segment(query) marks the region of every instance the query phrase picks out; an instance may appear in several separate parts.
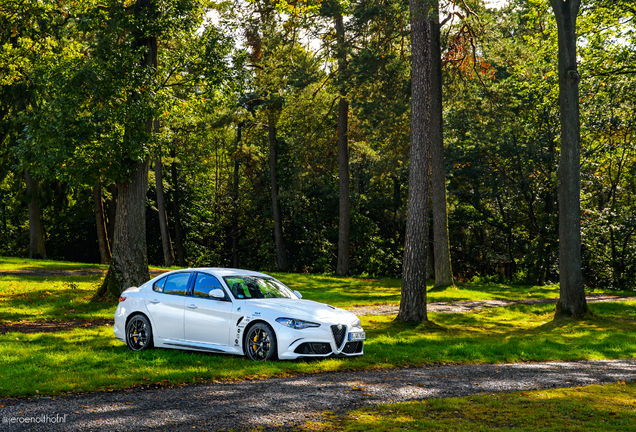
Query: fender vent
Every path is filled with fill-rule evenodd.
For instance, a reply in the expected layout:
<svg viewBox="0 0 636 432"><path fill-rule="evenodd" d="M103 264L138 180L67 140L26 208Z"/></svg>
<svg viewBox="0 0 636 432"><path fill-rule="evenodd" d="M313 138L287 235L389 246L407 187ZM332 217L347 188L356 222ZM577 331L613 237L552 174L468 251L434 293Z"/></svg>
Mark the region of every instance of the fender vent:
<svg viewBox="0 0 636 432"><path fill-rule="evenodd" d="M332 325L331 328L334 339L335 342L337 347L339 348L341 347L347 332L347 327L343 325Z"/></svg>

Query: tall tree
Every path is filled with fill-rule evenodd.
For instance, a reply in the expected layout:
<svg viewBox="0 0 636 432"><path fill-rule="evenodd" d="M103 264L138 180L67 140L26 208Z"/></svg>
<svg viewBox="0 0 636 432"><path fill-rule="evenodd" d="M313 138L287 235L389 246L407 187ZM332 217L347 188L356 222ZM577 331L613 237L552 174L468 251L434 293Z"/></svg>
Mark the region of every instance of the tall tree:
<svg viewBox="0 0 636 432"><path fill-rule="evenodd" d="M160 154L155 161L155 180L157 200L157 209L158 211L164 261L165 265L169 267L173 265L175 260L172 246L167 215L165 197L163 183L163 166Z"/></svg>
<svg viewBox="0 0 636 432"><path fill-rule="evenodd" d="M234 156L234 163L232 187L232 266L235 268L239 268L239 178L240 174L239 169L239 164L238 153L240 148L242 136L242 129L244 124L242 121L237 123L236 138L236 148Z"/></svg>
<svg viewBox="0 0 636 432"><path fill-rule="evenodd" d="M101 264L110 264L111 260L111 252L109 239L107 231L102 192L102 184L100 179L94 184L93 189L94 215L95 214L96 225Z"/></svg>
<svg viewBox="0 0 636 432"><path fill-rule="evenodd" d="M428 0L410 0L411 44L412 48L411 61L411 138L408 203L400 304L399 313L395 319L406 322L427 321L426 298L426 274L430 188L430 126L432 121L431 114L431 75L432 71L431 56L431 22L430 18L431 8Z"/></svg>
<svg viewBox="0 0 636 432"><path fill-rule="evenodd" d="M345 275L349 272L350 252L350 214L351 210L350 197L349 159L348 138L348 119L349 107L345 85L346 56L345 41L345 31L342 13L342 6L337 3L334 17L337 43L337 52L339 91L340 96L338 114L338 154L339 176L339 224L338 257L336 271L336 275Z"/></svg>
<svg viewBox="0 0 636 432"><path fill-rule="evenodd" d="M30 242L29 251L29 258L36 258L45 259L47 256L44 241L44 237L42 225L41 207L39 202L40 198L40 188L39 181L31 176L28 170L24 170L27 189L29 221Z"/></svg>
<svg viewBox="0 0 636 432"><path fill-rule="evenodd" d="M453 285L452 269L449 243L445 169L443 135L443 118L442 113L443 107L442 80L441 41L441 32L439 16L439 0L432 0L431 13L429 17L431 32L431 119L430 128L431 150L431 173L432 195L435 280L434 288L444 288Z"/></svg>
<svg viewBox="0 0 636 432"><path fill-rule="evenodd" d="M277 166L277 146L276 125L279 113L277 109L273 106L268 109L268 129L269 151L269 161L270 177L271 195L274 224L274 230L276 253L277 265L278 271L287 271L287 263L285 241L282 226L282 218L278 193Z"/></svg>
<svg viewBox="0 0 636 432"><path fill-rule="evenodd" d="M93 297L98 298L102 295L109 297L115 297L130 286L139 286L149 279L148 263L146 243L146 196L149 161L146 155L145 160L136 160L125 157L122 162L128 167L128 177L117 181L118 196L117 201L117 213L115 222L112 261L107 274L99 291ZM154 76L157 68L157 37L149 31L148 24L152 24L158 17L157 3L153 0L137 0L134 7L135 28L132 33L132 46L141 53L140 66L145 73ZM147 118L144 125L146 136L151 134L153 126L153 118ZM123 140L130 139L133 134L127 131ZM142 125L132 124L125 127L138 128Z"/></svg>
<svg viewBox="0 0 636 432"><path fill-rule="evenodd" d="M181 220L181 211L180 194L179 190L180 186L178 173L179 174L178 162L175 159L171 165L172 188L173 186L172 201L172 213L174 221L175 243L177 265L186 266L184 247L183 248L184 237ZM171 150L170 156L174 159L176 156L176 151Z"/></svg>
<svg viewBox="0 0 636 432"><path fill-rule="evenodd" d="M576 22L581 0L550 0L556 19L558 31L558 64L560 119L561 123L561 153L558 172L559 184L559 252L560 296L556 309L556 317L563 316L579 317L588 313L582 278L581 258L580 207L580 136L579 87L580 77L577 69L576 46Z"/></svg>

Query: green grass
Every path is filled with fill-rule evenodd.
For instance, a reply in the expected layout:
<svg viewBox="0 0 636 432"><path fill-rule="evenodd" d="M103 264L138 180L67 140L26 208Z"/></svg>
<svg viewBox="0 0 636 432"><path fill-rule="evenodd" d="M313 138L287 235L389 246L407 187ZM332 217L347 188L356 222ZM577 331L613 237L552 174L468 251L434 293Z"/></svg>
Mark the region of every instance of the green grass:
<svg viewBox="0 0 636 432"><path fill-rule="evenodd" d="M304 298L330 304L339 307L363 306L387 304L399 304L400 298L401 283L400 279L385 278L371 279L317 275L281 273L269 273L291 288L300 291ZM441 291L429 292L427 296L427 302L444 302L474 300L519 300L553 298L559 298L559 285L544 286L522 285L513 285L490 283L458 283L455 288L451 287ZM602 293L619 294L616 290L593 290L586 293ZM432 287L431 281L428 288Z"/></svg>
<svg viewBox="0 0 636 432"><path fill-rule="evenodd" d="M618 383L607 385L596 385L581 387L523 392L479 395L459 398L437 399L384 405L353 411L344 416L332 416L324 423L313 423L306 429L329 431L361 432L444 431L473 432L480 431L538 431L553 432L560 431L632 431L636 422L636 383Z"/></svg>
<svg viewBox="0 0 636 432"><path fill-rule="evenodd" d="M392 321L393 317L381 316L361 317L368 336L364 356L357 358L255 363L240 357L161 349L138 353L129 351L123 343L115 340L110 327L83 329L54 333L27 334L9 333L0 337L0 397L57 394L71 392L126 388L147 384L173 385L204 381L279 376L302 373L375 368L386 368L442 362L467 363L489 363L527 361L630 358L636 356L636 302L591 304L598 317L580 321L551 321L554 305L533 305L493 309L471 314L430 314L439 327L425 324L417 326L400 324Z"/></svg>
<svg viewBox="0 0 636 432"><path fill-rule="evenodd" d="M89 263L79 263L62 261L44 260L28 259L26 258L0 257L0 271L22 270L31 271L41 271L46 270L50 271L59 270L77 270L94 268L107 269L108 265L95 264Z"/></svg>
<svg viewBox="0 0 636 432"><path fill-rule="evenodd" d="M58 275L40 276L32 274L22 275L0 275L0 322L21 320L36 321L112 318L116 306L106 303L90 303L89 300L97 289L103 276L74 276ZM279 273L271 273L293 289L299 290L305 299L319 301L339 307L368 306L387 304L400 304L400 280L388 278L371 279L322 275ZM558 298L558 286L529 286L483 283L479 284L457 284L457 287L429 293L428 302L442 302L469 300L511 300L549 298ZM63 270L79 270L93 268L106 269L106 266L52 261L0 257L0 270L56 271ZM607 291L616 295L617 291Z"/></svg>
<svg viewBox="0 0 636 432"><path fill-rule="evenodd" d="M96 291L103 276L27 276L0 276L0 324L4 321L32 321L109 319L113 318L115 308L114 304L101 302L91 303L90 298Z"/></svg>

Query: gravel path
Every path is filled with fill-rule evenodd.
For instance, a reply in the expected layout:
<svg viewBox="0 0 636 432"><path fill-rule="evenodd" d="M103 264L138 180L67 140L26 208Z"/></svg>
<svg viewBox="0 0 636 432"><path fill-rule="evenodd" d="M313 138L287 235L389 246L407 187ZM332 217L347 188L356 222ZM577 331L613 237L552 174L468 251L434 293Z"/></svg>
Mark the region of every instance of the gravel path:
<svg viewBox="0 0 636 432"><path fill-rule="evenodd" d="M474 394L610 383L621 381L636 381L636 358L627 360L503 364L497 365L437 365L425 367L328 373L250 381L199 384L168 389L138 389L65 396L52 399L0 400L1 430L16 431L30 430L37 431L117 431L140 430L183 431L202 430L243 430L263 426L268 430L290 430L311 420L320 421L325 410L340 413L365 406L402 401L470 395ZM42 420L64 420L64 424L15 424L5 423L5 419L31 417Z"/></svg>
<svg viewBox="0 0 636 432"><path fill-rule="evenodd" d="M559 298L551 299L506 300L483 300L467 301L445 302L435 302L427 303L427 311L439 313L465 313L486 308L494 308L520 304L535 304L556 303ZM378 306L365 306L344 308L359 316L370 315L394 315L398 313L399 309L399 305L382 305ZM616 301L636 301L636 297L609 295L602 294L586 296L587 303L611 302Z"/></svg>

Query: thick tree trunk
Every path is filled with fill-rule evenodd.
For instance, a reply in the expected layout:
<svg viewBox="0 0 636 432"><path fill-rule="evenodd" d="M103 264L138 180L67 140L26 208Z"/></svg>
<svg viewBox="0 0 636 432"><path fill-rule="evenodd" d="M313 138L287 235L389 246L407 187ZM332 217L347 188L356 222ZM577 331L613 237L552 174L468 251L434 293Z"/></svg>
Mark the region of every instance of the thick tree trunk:
<svg viewBox="0 0 636 432"><path fill-rule="evenodd" d="M276 171L277 167L277 150L276 146L277 142L276 133L276 113L272 110L269 114L269 123L268 127L269 147L270 152L269 159L272 205L274 224L274 230L276 253L278 271L287 271L287 262L286 257L285 244L282 227L282 221L279 198L278 197L278 188Z"/></svg>
<svg viewBox="0 0 636 432"><path fill-rule="evenodd" d="M232 215L232 266L235 268L239 268L239 195L239 163L237 155L235 155L234 164L233 181L232 198L233 202ZM242 129L243 123L239 123L237 126L236 151L238 152L242 137Z"/></svg>
<svg viewBox="0 0 636 432"><path fill-rule="evenodd" d="M145 219L146 215L146 195L149 163L147 162L138 163L135 170L127 182L117 182L117 187L119 192L114 237L112 260L108 272L100 290L92 298L96 300L103 297L110 298L116 298L126 289L132 286L139 286L149 279L149 275L147 257Z"/></svg>
<svg viewBox="0 0 636 432"><path fill-rule="evenodd" d="M41 210L39 202L40 188L38 180L33 178L29 172L24 170L27 189L27 193L29 200L28 204L29 224L30 239L29 258L46 259L47 257L44 240L44 237L41 218Z"/></svg>
<svg viewBox="0 0 636 432"><path fill-rule="evenodd" d="M157 201L157 207L159 215L159 220L164 260L165 265L169 267L175 264L174 254L171 241L167 215L163 184L163 178L161 157L159 156L155 162L155 178Z"/></svg>
<svg viewBox="0 0 636 432"><path fill-rule="evenodd" d="M102 194L102 187L101 180L98 180L93 187L93 192L94 210L98 242L101 261L102 264L111 264L111 253L106 226Z"/></svg>
<svg viewBox="0 0 636 432"><path fill-rule="evenodd" d="M340 82L340 94L338 124L338 151L339 173L339 232L338 255L336 274L342 276L348 274L350 261L350 187L348 141L348 102L346 98L346 90L344 86L344 76L346 65L345 32L342 15L339 9L335 18L335 25L338 48L337 50L338 64L338 74Z"/></svg>
<svg viewBox="0 0 636 432"><path fill-rule="evenodd" d="M175 244L177 264L182 267L186 265L183 244L183 235L180 214L180 203L178 173L178 164L175 159L171 165L171 171L173 186L173 196L172 201L175 237ZM176 157L176 153L173 149L170 154L173 159Z"/></svg>
<svg viewBox="0 0 636 432"><path fill-rule="evenodd" d="M558 171L559 187L559 252L560 296L556 309L556 316L571 316L576 317L586 315L588 311L582 279L580 221L580 132L579 95L578 86L580 79L577 69L576 54L576 20L580 5L580 0L551 0L557 23L558 30L559 96L561 128L561 153Z"/></svg>
<svg viewBox="0 0 636 432"><path fill-rule="evenodd" d="M431 36L430 21L427 17L430 10L424 1L410 0L411 34L412 45L411 72L411 137L408 202L400 308L396 319L405 322L417 322L427 320L426 300L426 278L430 177L430 139L428 135L431 122L430 110L431 74L431 63L430 40Z"/></svg>
<svg viewBox="0 0 636 432"><path fill-rule="evenodd" d="M432 5L430 22L431 32L431 121L430 128L431 150L431 172L433 219L433 229L435 276L435 283L434 288L443 288L453 285L452 270L450 256L446 192L443 135L442 98L442 76L439 15L439 4L437 0Z"/></svg>

